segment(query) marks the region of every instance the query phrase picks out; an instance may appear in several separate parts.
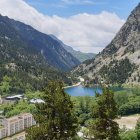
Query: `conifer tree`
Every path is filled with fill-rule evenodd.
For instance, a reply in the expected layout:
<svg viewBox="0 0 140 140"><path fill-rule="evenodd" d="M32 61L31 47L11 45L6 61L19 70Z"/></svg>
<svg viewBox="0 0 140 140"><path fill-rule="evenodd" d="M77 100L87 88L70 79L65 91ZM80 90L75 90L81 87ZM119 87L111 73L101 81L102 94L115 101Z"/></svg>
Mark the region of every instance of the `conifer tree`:
<svg viewBox="0 0 140 140"><path fill-rule="evenodd" d="M103 139L112 140L119 140L119 133L118 129L119 129L118 125L114 120L117 116L117 106L114 100L114 93L107 88L104 88L103 90L103 94L101 95L97 94L96 97L97 98L96 105L94 105L93 112L92 114L94 119L93 118L93 123L91 125L90 130L96 140L105 140Z"/></svg>
<svg viewBox="0 0 140 140"><path fill-rule="evenodd" d="M76 134L77 124L77 120L74 114L73 113L73 105L70 99L70 96L64 92L63 88L63 84L58 82L50 82L45 90L44 94L43 94L42 98L45 102L46 103L38 104L36 105L37 109L37 114L35 115L35 119L38 125L33 127L28 130L27 131L27 140L68 140L75 136Z"/></svg>

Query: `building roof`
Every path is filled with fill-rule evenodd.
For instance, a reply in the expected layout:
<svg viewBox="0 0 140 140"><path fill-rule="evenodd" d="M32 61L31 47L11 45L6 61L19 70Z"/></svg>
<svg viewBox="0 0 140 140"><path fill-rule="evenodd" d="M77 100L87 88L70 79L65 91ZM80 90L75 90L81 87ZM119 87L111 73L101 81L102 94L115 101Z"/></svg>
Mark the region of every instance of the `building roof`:
<svg viewBox="0 0 140 140"><path fill-rule="evenodd" d="M5 98L8 99L12 99L19 98L20 99L24 96L22 95L15 95L13 96L9 96Z"/></svg>
<svg viewBox="0 0 140 140"><path fill-rule="evenodd" d="M38 103L46 103L41 99L32 99L31 98L30 103L35 103L33 104Z"/></svg>

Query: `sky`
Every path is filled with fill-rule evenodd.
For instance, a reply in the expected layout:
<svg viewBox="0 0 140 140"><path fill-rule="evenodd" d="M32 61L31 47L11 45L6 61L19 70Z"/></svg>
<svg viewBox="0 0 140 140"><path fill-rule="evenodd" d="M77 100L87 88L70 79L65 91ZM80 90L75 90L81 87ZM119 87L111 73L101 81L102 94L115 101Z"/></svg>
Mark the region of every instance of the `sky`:
<svg viewBox="0 0 140 140"><path fill-rule="evenodd" d="M54 34L57 38L61 40L66 44L72 47L77 50L84 52L97 53L103 50L111 41L122 26L133 9L138 5L139 1L137 0L0 0L0 13L3 15L25 23L44 33L49 34Z"/></svg>
<svg viewBox="0 0 140 140"><path fill-rule="evenodd" d="M25 0L26 2L37 9L41 12L50 16L57 15L63 17L67 17L81 13L98 14L102 12L103 11L107 11L112 13L116 13L120 18L126 19L135 6L140 2L139 0Z"/></svg>

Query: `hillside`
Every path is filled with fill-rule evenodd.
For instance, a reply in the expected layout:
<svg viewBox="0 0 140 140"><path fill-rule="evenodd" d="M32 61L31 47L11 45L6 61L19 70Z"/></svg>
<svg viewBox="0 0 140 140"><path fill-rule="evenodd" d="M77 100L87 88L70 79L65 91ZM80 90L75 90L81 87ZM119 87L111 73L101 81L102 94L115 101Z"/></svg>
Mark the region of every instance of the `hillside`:
<svg viewBox="0 0 140 140"><path fill-rule="evenodd" d="M85 53L78 51L74 50L72 47L65 45L64 48L70 53L74 56L81 62L83 62L89 59L91 59L95 57L97 55L94 53Z"/></svg>
<svg viewBox="0 0 140 140"><path fill-rule="evenodd" d="M72 55L68 53L60 46L60 50L59 47L59 43L44 34L40 33L29 26L23 24L19 22L17 22L6 17L0 16L0 89L2 89L2 93L0 94L3 94L5 90L8 90L9 94L23 92L28 89L37 90L42 88L50 80L62 80L66 83L69 83L69 79L67 78L66 74L57 70L54 66L50 65L50 62L56 62L60 68L64 67L68 69L73 65L67 64L62 62L58 60L61 58L62 60L62 56L59 58L55 61L56 58L53 58L53 55L56 55L57 58L60 52L61 51L62 51L62 55L64 55L64 57L70 57L72 61L77 61L72 56ZM43 51L42 49L46 49L44 53L48 52L51 56L50 60L47 60L48 56L43 55ZM48 50L47 46L44 46L45 43L40 44L41 40L49 44L50 42L50 47ZM58 52L53 54L53 50ZM3 78L8 75L8 78ZM51 39L49 40L47 42L47 39ZM69 67L65 67L66 66L69 65ZM28 41L26 40L29 39ZM42 50L41 52L40 49ZM65 59L64 60L66 62Z"/></svg>
<svg viewBox="0 0 140 140"><path fill-rule="evenodd" d="M120 30L115 37L107 47L93 59L86 62L77 67L73 72L78 75L81 75L87 77L92 81L96 82L115 83L119 83L121 84L126 83L130 83L139 84L140 80L140 29L140 3L132 12L128 18L126 22Z"/></svg>
<svg viewBox="0 0 140 140"><path fill-rule="evenodd" d="M66 51L70 53L81 62L83 62L89 59L91 59L95 57L97 55L94 53L85 53L78 51L75 50L71 47L67 45L66 45L60 40L53 35L51 35L52 38L60 42L63 47Z"/></svg>
<svg viewBox="0 0 140 140"><path fill-rule="evenodd" d="M55 40L50 36L42 33L36 30L30 26L27 25L22 23L8 18L9 17L4 17L0 16L0 21L4 23L6 25L4 26L9 26L9 28L11 28L20 35L21 39L29 46L35 49L43 55L41 56L44 56L49 64L61 70L65 71L69 70L73 67L74 67L79 64L80 64L79 60L77 59L65 50L61 44L57 41Z"/></svg>

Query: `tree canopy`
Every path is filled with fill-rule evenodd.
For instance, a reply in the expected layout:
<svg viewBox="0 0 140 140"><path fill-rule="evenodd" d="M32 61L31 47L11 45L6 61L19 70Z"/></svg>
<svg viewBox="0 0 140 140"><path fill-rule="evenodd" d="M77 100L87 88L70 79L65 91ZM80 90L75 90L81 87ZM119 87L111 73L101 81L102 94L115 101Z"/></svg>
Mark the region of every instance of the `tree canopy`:
<svg viewBox="0 0 140 140"><path fill-rule="evenodd" d="M63 88L63 84L58 82L50 82L44 92L42 96L42 99L46 102L41 104L36 104L37 110L36 114L34 116L36 121L38 125L36 126L34 126L27 131L28 135L27 136L27 140L67 140L75 136L76 134L77 124L77 120L74 114L73 109L73 104L70 99L70 96L64 92Z"/></svg>
<svg viewBox="0 0 140 140"><path fill-rule="evenodd" d="M103 94L101 95L97 94L96 97L96 105L94 107L92 115L93 117L93 121L90 127L90 130L93 135L95 139L100 140L106 139L111 140L118 140L118 138L119 130L118 132L119 127L117 123L113 120L117 117L117 108L116 104L114 100L114 93L107 88L104 88L103 90Z"/></svg>

